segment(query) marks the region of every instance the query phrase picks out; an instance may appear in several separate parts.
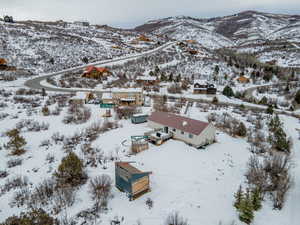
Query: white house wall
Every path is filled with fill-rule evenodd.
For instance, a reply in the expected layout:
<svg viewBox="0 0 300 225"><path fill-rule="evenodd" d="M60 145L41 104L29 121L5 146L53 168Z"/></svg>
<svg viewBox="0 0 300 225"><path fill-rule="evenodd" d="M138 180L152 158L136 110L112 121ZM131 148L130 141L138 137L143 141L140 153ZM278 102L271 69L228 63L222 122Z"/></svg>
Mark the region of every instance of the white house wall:
<svg viewBox="0 0 300 225"><path fill-rule="evenodd" d="M215 134L216 130L215 127L210 124L204 129L206 130L202 131L200 135L194 135L194 133L192 138L189 137L189 133L185 132L182 135L181 130L176 129L174 132L172 127L169 127L169 132L171 132L175 135L173 135L174 139L182 140L183 141L194 146L198 147L204 145L208 143L213 143L213 142L215 139ZM148 126L154 129L162 128L166 127L163 125L152 121L148 121Z"/></svg>

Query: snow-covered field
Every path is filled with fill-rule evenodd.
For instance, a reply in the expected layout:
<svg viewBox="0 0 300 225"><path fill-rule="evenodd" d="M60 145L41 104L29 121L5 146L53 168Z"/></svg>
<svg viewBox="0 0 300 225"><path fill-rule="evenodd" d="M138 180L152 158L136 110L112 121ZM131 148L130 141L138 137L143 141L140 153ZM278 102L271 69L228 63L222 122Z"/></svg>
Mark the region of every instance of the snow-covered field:
<svg viewBox="0 0 300 225"><path fill-rule="evenodd" d="M124 217L123 225L129 225L136 224L138 220L145 225L162 224L170 212L179 211L192 225L203 224L229 224L234 220L238 225L242 223L238 220L236 211L232 205L234 200L233 194L245 180L244 175L250 154L249 145L245 139L231 137L221 131L217 131L217 143L200 150L191 147L179 141L171 140L160 146L150 145L150 149L135 156L129 156L130 136L135 135L140 135L149 130L146 124L134 125L128 120L120 120L121 127L102 134L93 142L93 146L101 149L108 158L112 156L125 161L134 161L136 167L144 171L152 171L150 178L152 191L133 201L129 201L126 195L114 187L112 191L113 197L109 203L107 212L100 216L99 224L108 224L111 219ZM57 132L69 136L84 129L94 122L100 122L104 120L101 115L105 112L96 105L89 105L92 111L92 119L83 125L68 125L62 123L64 112L59 116L42 116L40 112L28 117L24 110L15 105L8 103L9 107L4 110L11 115L18 115L18 120L10 117L0 121L0 134L13 128L17 122L23 118L28 118L51 124L48 131L37 132L21 132L28 142L26 146L27 152L22 157L23 161L22 165L7 169L6 162L13 157L5 150L0 151L0 170L6 169L9 174L8 179L18 175L27 176L33 187L46 178L51 177L65 154L61 145L52 145L48 149L39 146L42 141L50 138L53 133ZM263 207L255 216L254 225L297 225L299 207L297 203L300 197L299 192L299 182L300 168L299 164L300 156L297 151L300 145L295 128L300 128L299 121L292 117L282 116L287 134L292 137L294 142L293 155L294 166L292 171L295 181L294 185L290 192L285 207L280 211L272 210L271 203L267 200L263 203ZM72 217L82 210L92 207L93 201L89 195L87 183L77 190L75 204L71 207L66 209L67 214ZM9 216L20 213L24 208L10 207L8 203L12 200L15 191L11 191L0 197L2 204L0 210L0 217L2 221ZM114 162L108 160L104 167L100 166L96 168L87 167L88 177L92 178L98 175L107 174L114 180ZM188 116L195 119L206 121L206 116L211 112L202 112L195 106L189 109ZM147 198L151 198L154 203L153 208L149 209L145 203ZM55 155L55 161L49 164L46 160L48 154ZM78 148L75 152L80 158L84 157ZM236 117L247 123L243 117L234 113ZM8 138L1 136L2 143L6 142ZM0 179L0 185L4 184L6 179ZM143 112L149 112L150 108L143 108ZM227 112L233 113L229 107Z"/></svg>

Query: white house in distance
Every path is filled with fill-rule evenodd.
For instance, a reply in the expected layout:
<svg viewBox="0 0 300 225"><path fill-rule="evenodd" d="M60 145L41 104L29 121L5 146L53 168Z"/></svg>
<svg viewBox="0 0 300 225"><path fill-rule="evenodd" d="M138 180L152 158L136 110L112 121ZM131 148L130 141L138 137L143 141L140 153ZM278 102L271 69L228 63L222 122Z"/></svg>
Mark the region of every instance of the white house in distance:
<svg viewBox="0 0 300 225"><path fill-rule="evenodd" d="M182 141L197 148L208 144L212 144L215 140L215 136L216 130L212 124L177 115L171 113L161 112L153 112L148 119L148 126L154 129L163 129L165 133L169 133L173 134L173 139L181 140Z"/></svg>

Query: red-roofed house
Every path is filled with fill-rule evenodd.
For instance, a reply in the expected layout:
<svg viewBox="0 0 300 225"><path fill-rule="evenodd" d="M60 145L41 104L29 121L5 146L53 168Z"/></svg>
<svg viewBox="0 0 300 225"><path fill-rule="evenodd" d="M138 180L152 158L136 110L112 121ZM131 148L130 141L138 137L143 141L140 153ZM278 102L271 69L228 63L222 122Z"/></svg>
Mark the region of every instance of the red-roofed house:
<svg viewBox="0 0 300 225"><path fill-rule="evenodd" d="M216 129L212 124L189 118L170 113L162 112L153 112L148 119L148 124L151 128L156 129L162 129L166 133L171 133L174 139L177 139L183 141L188 144L198 148L205 145L213 143L215 141L215 137Z"/></svg>
<svg viewBox="0 0 300 225"><path fill-rule="evenodd" d="M107 68L102 67L88 66L82 76L83 77L97 79L99 79L105 76L107 76L111 73L110 72Z"/></svg>

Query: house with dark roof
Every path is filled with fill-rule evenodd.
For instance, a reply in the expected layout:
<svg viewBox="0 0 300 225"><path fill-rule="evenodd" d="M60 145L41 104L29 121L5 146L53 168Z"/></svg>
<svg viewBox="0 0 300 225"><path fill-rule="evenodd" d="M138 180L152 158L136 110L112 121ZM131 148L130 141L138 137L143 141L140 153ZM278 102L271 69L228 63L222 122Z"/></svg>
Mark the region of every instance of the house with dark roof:
<svg viewBox="0 0 300 225"><path fill-rule="evenodd" d="M143 172L136 168L131 165L130 162L116 162L115 165L115 174L116 186L120 191L125 192L128 196L130 200L136 199L136 198L149 191L150 191L150 181L149 176L152 172Z"/></svg>
<svg viewBox="0 0 300 225"><path fill-rule="evenodd" d="M182 141L197 148L210 144L211 144L215 141L215 137L216 129L212 124L174 114L165 112L153 112L148 119L148 126L155 130L159 129L163 130L163 132L168 134L172 134L173 139L181 140Z"/></svg>

